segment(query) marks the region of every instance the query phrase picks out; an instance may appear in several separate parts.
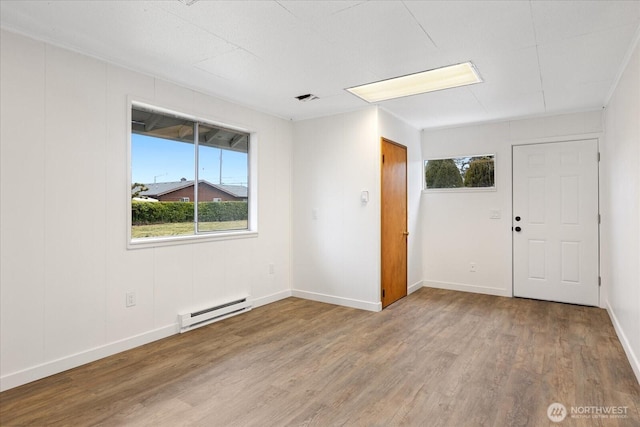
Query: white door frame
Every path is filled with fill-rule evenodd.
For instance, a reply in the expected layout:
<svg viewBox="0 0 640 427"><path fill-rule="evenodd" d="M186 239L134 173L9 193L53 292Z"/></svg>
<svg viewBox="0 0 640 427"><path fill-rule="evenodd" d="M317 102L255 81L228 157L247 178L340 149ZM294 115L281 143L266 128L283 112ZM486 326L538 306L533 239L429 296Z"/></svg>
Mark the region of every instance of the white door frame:
<svg viewBox="0 0 640 427"><path fill-rule="evenodd" d="M586 140L596 140L596 147L598 158L597 167L597 192L596 196L597 200L598 217L597 232L597 267L599 287L598 288L598 306L601 308L606 308L605 299L603 298L604 292L604 287L601 280L601 235L600 192L600 140L602 137L602 133L590 133L588 134L579 134L566 137L553 137L539 138L515 142L511 142L511 154L510 158L511 166L511 178L510 183L511 199L510 207L512 231L511 238L511 277L512 281L511 292L511 297L515 296L514 288L515 286L515 272L514 263L515 259L514 250L514 245L515 233L513 230L514 214L514 165L513 158L514 148L520 146L556 143L581 141Z"/></svg>

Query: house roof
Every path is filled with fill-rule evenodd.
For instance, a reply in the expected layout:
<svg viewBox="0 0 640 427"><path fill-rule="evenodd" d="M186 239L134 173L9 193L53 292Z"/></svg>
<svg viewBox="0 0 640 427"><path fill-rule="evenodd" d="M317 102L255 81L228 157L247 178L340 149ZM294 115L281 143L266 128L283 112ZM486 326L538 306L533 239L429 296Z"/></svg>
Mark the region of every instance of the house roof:
<svg viewBox="0 0 640 427"><path fill-rule="evenodd" d="M248 194L248 189L246 186L238 185L230 185L222 184L224 185L209 184L236 197L241 198L247 198Z"/></svg>
<svg viewBox="0 0 640 427"><path fill-rule="evenodd" d="M181 189L190 187L194 185L194 180L186 180L182 181L151 183L144 184L149 190L140 193L141 196L154 197L161 196ZM205 184L229 194L234 197L239 198L247 198L248 190L246 186L238 185L214 184L204 180L199 180L199 185Z"/></svg>

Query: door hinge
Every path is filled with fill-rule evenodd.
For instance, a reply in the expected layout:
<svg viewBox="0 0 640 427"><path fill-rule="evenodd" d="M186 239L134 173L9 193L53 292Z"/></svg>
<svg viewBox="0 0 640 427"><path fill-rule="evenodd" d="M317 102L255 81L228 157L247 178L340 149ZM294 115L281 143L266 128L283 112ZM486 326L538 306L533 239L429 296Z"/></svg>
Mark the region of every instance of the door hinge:
<svg viewBox="0 0 640 427"><path fill-rule="evenodd" d="M383 153L382 158L382 162L384 165L385 160L385 156Z"/></svg>
<svg viewBox="0 0 640 427"><path fill-rule="evenodd" d="M601 154L599 151L597 154L597 161L600 162L601 160Z"/></svg>
<svg viewBox="0 0 640 427"><path fill-rule="evenodd" d="M601 214L598 214L598 224L601 224Z"/></svg>
<svg viewBox="0 0 640 427"><path fill-rule="evenodd" d="M601 287L602 281L600 275L598 278L598 286Z"/></svg>
<svg viewBox="0 0 640 427"><path fill-rule="evenodd" d="M382 296L384 299L385 295L385 291L383 288L382 292Z"/></svg>

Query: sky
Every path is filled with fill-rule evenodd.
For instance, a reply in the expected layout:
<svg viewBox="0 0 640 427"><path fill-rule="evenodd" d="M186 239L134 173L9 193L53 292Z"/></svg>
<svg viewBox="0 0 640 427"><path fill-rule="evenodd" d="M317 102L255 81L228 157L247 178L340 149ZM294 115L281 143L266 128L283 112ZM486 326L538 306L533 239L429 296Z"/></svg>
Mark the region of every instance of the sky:
<svg viewBox="0 0 640 427"><path fill-rule="evenodd" d="M195 179L194 162L194 144L184 143L132 133L131 138L131 157L132 183L146 183L180 181L182 177L191 180ZM240 153L222 149L222 184L247 185L248 177L247 169L248 165L246 153ZM220 149L200 146L199 165L199 179L203 179L215 184L220 184Z"/></svg>

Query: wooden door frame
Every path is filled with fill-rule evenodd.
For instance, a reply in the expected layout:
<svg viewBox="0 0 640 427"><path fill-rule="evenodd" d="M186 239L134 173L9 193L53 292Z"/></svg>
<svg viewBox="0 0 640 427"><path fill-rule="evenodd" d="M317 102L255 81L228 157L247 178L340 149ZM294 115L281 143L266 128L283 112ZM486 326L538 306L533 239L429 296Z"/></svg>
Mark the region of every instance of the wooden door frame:
<svg viewBox="0 0 640 427"><path fill-rule="evenodd" d="M384 249L382 245L383 227L384 223L383 218L384 218L383 201L384 196L383 187L383 175L384 161L383 156L384 150L383 148L385 143L393 145L400 148L404 151L405 179L404 185L405 207L405 217L404 217L406 236L406 244L404 253L405 263L405 270L404 274L405 280L405 292L401 299L408 294L409 281L408 278L408 197L408 151L406 146L384 137L380 137L380 142L380 186L380 221L381 219L380 227L381 239L380 254L381 260L380 281L380 299L382 308L385 308L383 295L384 289L383 275ZM387 306L392 304L394 302L387 304Z"/></svg>

